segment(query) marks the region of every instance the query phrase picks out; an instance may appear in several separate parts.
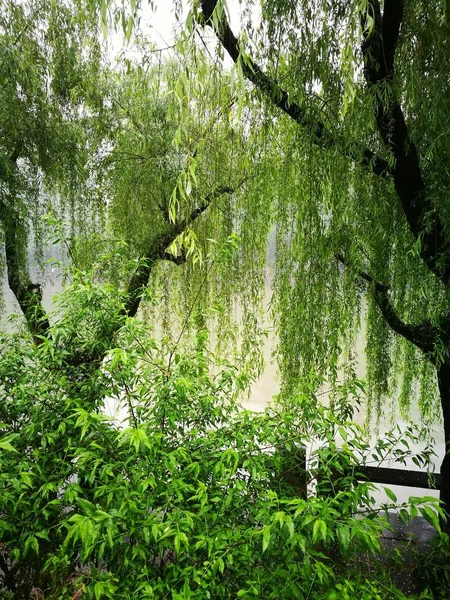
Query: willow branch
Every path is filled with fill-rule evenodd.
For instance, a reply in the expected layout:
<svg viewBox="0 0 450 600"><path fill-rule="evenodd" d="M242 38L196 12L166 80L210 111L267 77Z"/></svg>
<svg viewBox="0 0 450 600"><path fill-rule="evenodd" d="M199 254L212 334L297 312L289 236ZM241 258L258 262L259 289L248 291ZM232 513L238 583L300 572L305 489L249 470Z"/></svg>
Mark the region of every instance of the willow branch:
<svg viewBox="0 0 450 600"><path fill-rule="evenodd" d="M168 247L185 229L199 218L208 208L214 199L226 193L231 194L236 189L226 186L220 186L206 196L203 202L191 212L186 220L177 222L170 227L170 230L158 236L152 243L132 277L129 283L127 291L127 300L122 313L131 317L136 315L142 298L142 293L148 283L154 265L157 260L169 260L177 264L182 264L186 261L184 255L175 256L167 252Z"/></svg>
<svg viewBox="0 0 450 600"><path fill-rule="evenodd" d="M394 59L402 24L404 0L385 0L384 12L382 16L379 0L369 0L368 11L374 22L370 30L365 25L363 17L364 40L362 46L365 79L369 89L373 90L377 126L385 146L392 154L395 159L395 164L392 170L395 188L403 209L409 227L415 238L421 240L421 257L426 266L446 284L450 283L450 240L438 215L426 192L421 170L417 149L410 135L401 106L391 85L395 75ZM379 93L380 89L384 89L384 93Z"/></svg>
<svg viewBox="0 0 450 600"><path fill-rule="evenodd" d="M257 63L246 54L245 60L240 60L244 76L250 81L264 94L269 97L270 101L302 127L309 131L314 144L323 148L340 148L340 143L327 129L324 123L311 117L300 105L290 100L288 93L274 79L267 75ZM230 27L225 15L218 21L212 17L218 0L200 0L202 13L199 17L200 22L211 27L214 31L223 47L227 51L234 63L238 63L241 55L241 49L240 44ZM368 148L355 146L355 151L342 148L340 152L353 160L358 161L378 176L386 177L390 175L391 168L387 161L378 156Z"/></svg>
<svg viewBox="0 0 450 600"><path fill-rule="evenodd" d="M400 318L390 298L390 288L374 279L369 273L358 269L356 272L359 277L369 284L369 288L374 300L382 314L385 321L392 331L400 335L417 347L431 359L439 333L438 329L427 320L417 325L406 323ZM339 262L345 266L349 266L348 261L339 253L336 257Z"/></svg>

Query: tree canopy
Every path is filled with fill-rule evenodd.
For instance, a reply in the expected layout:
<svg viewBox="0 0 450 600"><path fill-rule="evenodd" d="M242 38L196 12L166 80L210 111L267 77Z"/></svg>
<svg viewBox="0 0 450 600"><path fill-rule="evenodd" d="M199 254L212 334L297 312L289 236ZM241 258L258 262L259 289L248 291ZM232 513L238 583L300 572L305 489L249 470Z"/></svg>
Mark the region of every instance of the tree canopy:
<svg viewBox="0 0 450 600"><path fill-rule="evenodd" d="M373 507L372 487L353 475L360 459L370 449L359 428L347 422L350 398L360 394L354 371L356 336L365 324L369 405L377 415L395 392L405 413L416 393L423 416L430 422L442 411L446 443L450 443L450 346L448 304L450 269L447 154L449 30L444 4L414 0L362 0L351 2L263 0L258 16L251 2L243 3L239 36L231 29L225 1L195 0L169 60L151 44L139 24L140 4L18 2L3 2L0 20L0 218L3 246L2 263L29 330L0 337L1 565L4 589L11 596L86 597L230 597L318 598L402 596L381 571L378 584L351 572L359 551L379 552L383 521ZM282 391L277 404L260 416L243 412L235 401L260 368L258 347L269 253L272 313L277 328ZM68 257L70 283L50 315L43 309L41 284L31 276L31 251L42 266L49 231ZM444 510L416 497L401 506L390 491L386 510L396 507L402 520L422 514L436 529L450 530ZM415 439L414 428L383 439L374 450L377 461L391 454L403 460L411 452L400 447ZM102 406L109 396L126 407L126 429L104 416ZM129 43L115 63L103 38L120 29ZM450 513L450 455L446 453L441 470L443 508ZM163 318L160 342L146 320L135 319L141 307ZM330 410L318 402L319 386L327 380L335 387ZM237 303L243 308L241 338L231 326ZM319 439L306 470L303 446ZM427 467L432 450L428 447L415 461ZM180 20L183 6L175 2L175 14ZM223 66L226 52L235 66ZM336 434L346 442L339 451Z"/></svg>
<svg viewBox="0 0 450 600"><path fill-rule="evenodd" d="M258 133L261 144L267 144L266 133L274 137L284 159L277 161L277 169L263 171L265 197L277 231L274 304L280 339L280 366L288 394L295 388L295 379L311 368L335 380L338 367L343 364L351 372L355 336L361 325L362 298L365 302L367 377L370 403L380 412L387 397L394 391L392 384L401 377L400 404L406 411L419 385L417 396L423 414L432 420L442 408L447 445L450 440L448 298L450 239L448 235L448 177L444 158L447 154L449 30L445 10L440 2L424 3L414 0L371 0L349 4L314 2L261 2L261 19L256 27L248 4L238 38L230 27L224 3L206 0L193 5L196 27L208 27L251 87L240 86L243 97L262 97L266 126L258 130L260 115L249 127L250 135ZM450 489L445 482L440 496L449 503ZM447 474L448 461L446 457L441 470Z"/></svg>
<svg viewBox="0 0 450 600"><path fill-rule="evenodd" d="M334 372L345 348L351 351L355 331L360 326L361 296L363 292L367 302L367 350L369 383L374 398L386 398L392 364L404 371L401 402L406 407L412 396L412 376L424 354L411 347L411 341L422 350L419 340L400 327L400 322L430 324L429 336L447 310L446 241L448 180L442 160L448 151L445 126L448 121L448 27L441 3L387 2L382 15L378 2L355 2L350 4L263 2L258 28L250 18L243 18L241 36L237 40L215 2L199 2L198 21L212 25L222 45L252 85L242 91L248 95L264 96L266 127L256 130L256 122L249 129L264 144L278 145L277 167L262 172L264 187L277 232L276 284L282 355L281 366L286 381L299 376L305 367ZM424 360L421 399L424 409L433 411L430 386L434 388L433 371ZM382 293L374 293L377 282L386 288L385 301L400 320L395 324L380 307ZM434 343L432 352L438 361L445 358L446 348Z"/></svg>
<svg viewBox="0 0 450 600"><path fill-rule="evenodd" d="M30 280L31 249L42 266L48 232L57 226L58 234L51 237L71 240L63 250L80 268L89 266L101 250L106 252L119 243L127 245L122 257L140 262L130 280L119 281L127 292L124 314L135 315L155 264L162 260L185 265L184 275L175 276L185 295L184 306L194 296L208 266L201 259L211 254L240 226L235 218L236 199L251 175L248 164L234 165L231 156L244 152L242 126L228 122L228 111L233 102L233 88L215 85L216 79L188 81L188 63L182 69L178 60L164 60L145 39L137 37L130 56L114 63L101 40L97 7L88 8L75 3L62 7L5 3L4 45L4 117L1 221L6 244L4 258L9 284L37 340L49 330L49 322L40 304L40 283ZM216 275L213 279L229 302L238 278L227 279ZM262 265L266 247L263 240L248 247L247 262L254 261L257 246ZM194 52L189 60L206 74L208 67L200 54ZM114 263L104 279L118 281L119 272ZM206 210L211 214L207 229L197 220ZM15 67L18 59L31 64L23 73ZM202 295L210 297L209 286L203 286ZM248 287L239 285L242 294Z"/></svg>
<svg viewBox="0 0 450 600"><path fill-rule="evenodd" d="M448 22L440 2L425 7L419 1L353 2L350 8L341 4L264 2L256 25L250 6L244 9L239 40L230 28L224 3L205 1L193 4L185 34L177 46L186 64L164 63L142 34L138 57L114 69L102 53L98 25L107 23L106 3L64 6L5 3L4 25L2 171L2 217L8 280L38 340L50 327L39 301L40 291L27 274L27 241L30 230L42 249L39 216L57 202L78 238L70 250L79 262L96 254L99 244L115 238L126 241L129 258L140 261L130 281L122 281L127 295L122 313L134 316L154 267L161 259L185 265L183 271L172 270L187 298L204 276L200 258L215 251L210 239L220 242L237 230L243 247L228 275L212 277L202 289L229 303L237 292L245 303L255 303L261 293L267 236L273 227L276 239L273 307L279 338L279 363L287 395L310 369L335 381L340 367L353 376L354 344L365 308L368 397L378 413L400 376L399 405L407 412L417 384L421 412L431 420L437 415L436 368L443 384L448 357L448 302L446 129L447 111ZM237 68L229 74L202 43L208 25ZM129 38L139 6L113 13ZM104 231L91 243L78 234L100 228ZM32 69L23 68L28 56Z"/></svg>

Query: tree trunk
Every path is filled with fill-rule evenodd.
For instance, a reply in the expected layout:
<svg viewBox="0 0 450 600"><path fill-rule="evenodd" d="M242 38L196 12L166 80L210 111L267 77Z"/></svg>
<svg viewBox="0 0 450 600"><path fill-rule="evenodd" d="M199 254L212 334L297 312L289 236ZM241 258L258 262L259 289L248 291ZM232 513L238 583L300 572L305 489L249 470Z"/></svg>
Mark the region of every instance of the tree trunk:
<svg viewBox="0 0 450 600"><path fill-rule="evenodd" d="M441 523L443 530L450 534L450 443L450 360L441 366L438 370L438 380L443 416L444 428L445 446L446 452L441 467L441 485L440 498L443 504L443 507L447 513L448 519L446 523Z"/></svg>

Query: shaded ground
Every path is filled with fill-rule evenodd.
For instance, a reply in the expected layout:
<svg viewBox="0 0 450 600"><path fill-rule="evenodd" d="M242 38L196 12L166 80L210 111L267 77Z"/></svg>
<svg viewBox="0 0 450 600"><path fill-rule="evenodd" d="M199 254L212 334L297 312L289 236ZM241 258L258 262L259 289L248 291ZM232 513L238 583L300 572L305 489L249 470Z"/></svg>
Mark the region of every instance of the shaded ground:
<svg viewBox="0 0 450 600"><path fill-rule="evenodd" d="M382 564L391 574L392 582L406 595L418 594L424 590L423 569L424 563L433 559L434 550L431 543L437 534L436 529L422 517L417 517L411 520L407 525L399 519L397 513L389 513L389 520L393 531L385 530L382 539L383 550L377 557L365 555L361 557L365 566L360 563L358 567L368 569L368 574L375 574ZM448 597L450 599L450 589Z"/></svg>

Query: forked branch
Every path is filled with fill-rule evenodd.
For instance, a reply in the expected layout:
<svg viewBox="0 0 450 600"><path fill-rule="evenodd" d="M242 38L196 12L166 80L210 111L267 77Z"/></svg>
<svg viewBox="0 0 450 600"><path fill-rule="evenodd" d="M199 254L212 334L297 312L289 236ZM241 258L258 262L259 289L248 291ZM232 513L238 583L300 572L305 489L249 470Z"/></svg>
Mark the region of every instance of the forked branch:
<svg viewBox="0 0 450 600"><path fill-rule="evenodd" d="M369 0L368 12L373 20L372 28L366 26L365 15L361 15L364 34L362 49L364 63L364 73L368 88L374 91L373 96L377 126L385 146L393 155L395 162L392 172L396 191L401 203L409 227L415 238L421 240L421 257L426 266L446 284L450 283L450 240L436 211L426 192L419 161L418 151L410 135L403 112L392 85L395 74L394 59L402 24L404 0L386 0L384 4L384 12L382 16L379 0ZM380 93L381 88L385 93Z"/></svg>
<svg viewBox="0 0 450 600"><path fill-rule="evenodd" d="M186 220L181 220L172 225L168 231L156 237L143 258L141 264L136 270L129 283L127 291L127 298L123 313L130 317L135 316L139 307L142 297L142 293L147 285L154 265L157 260L169 260L177 264L183 264L186 260L184 254L175 256L167 252L168 247L185 229L199 218L208 208L213 200L226 193L230 194L235 192L235 188L227 186L220 186L208 194L200 205L192 211Z"/></svg>

